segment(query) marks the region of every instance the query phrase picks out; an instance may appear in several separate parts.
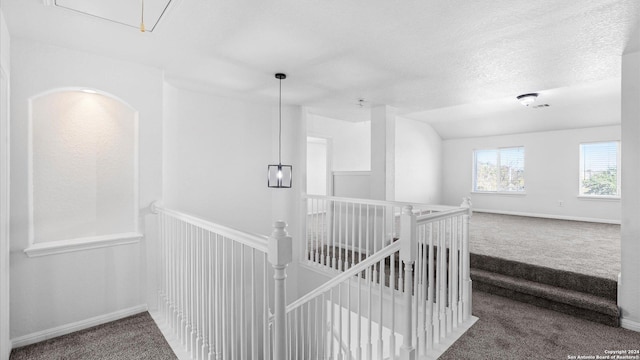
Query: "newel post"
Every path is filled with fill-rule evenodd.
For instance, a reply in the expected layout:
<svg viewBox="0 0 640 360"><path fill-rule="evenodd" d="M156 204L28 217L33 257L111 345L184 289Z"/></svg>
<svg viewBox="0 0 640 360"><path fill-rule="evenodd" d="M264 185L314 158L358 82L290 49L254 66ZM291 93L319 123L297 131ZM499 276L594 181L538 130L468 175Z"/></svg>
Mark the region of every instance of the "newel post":
<svg viewBox="0 0 640 360"><path fill-rule="evenodd" d="M275 221L273 227L273 231L268 242L268 259L274 269L275 291L274 296L275 300L274 313L274 359L285 359L286 355L286 320L285 316L286 294L285 286L286 274L286 267L292 260L292 237L288 235L286 229L287 224L283 221Z"/></svg>
<svg viewBox="0 0 640 360"><path fill-rule="evenodd" d="M416 234L416 217L412 210L412 206L408 205L403 207L402 211L400 228L401 232L400 237L401 245L400 254L400 258L404 265L404 287L405 307L404 312L405 330L403 336L403 343L400 350L400 360L414 360L416 356L415 353L415 347L413 343L412 328L413 321L412 308L412 296L413 274L412 267L416 259L416 247L417 243Z"/></svg>
<svg viewBox="0 0 640 360"><path fill-rule="evenodd" d="M469 240L469 225L472 213L472 205L470 197L464 197L460 207L468 209L467 213L463 217L463 232L462 255L463 264L462 265L462 276L463 284L462 289L463 311L463 321L467 320L471 314L472 304L472 282L470 278L470 263Z"/></svg>

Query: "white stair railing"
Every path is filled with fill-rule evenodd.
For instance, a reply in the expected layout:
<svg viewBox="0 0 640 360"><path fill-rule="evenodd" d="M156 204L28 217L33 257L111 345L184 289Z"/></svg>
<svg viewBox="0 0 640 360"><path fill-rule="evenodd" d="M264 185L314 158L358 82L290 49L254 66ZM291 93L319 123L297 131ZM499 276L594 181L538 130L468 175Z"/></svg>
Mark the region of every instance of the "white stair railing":
<svg viewBox="0 0 640 360"><path fill-rule="evenodd" d="M286 222L276 222L271 237L252 234L209 222L172 210L156 206L151 208L159 217L158 291L160 312L192 359L398 359L409 360L437 354L441 346L457 336L455 329L470 325L471 283L469 276L468 226L471 210L468 198L460 208L420 211L415 211L411 205L405 205L399 215L390 218L398 232L372 253L359 253L357 259L332 279L286 307L286 267L292 260L292 239L286 232ZM269 277L273 273L273 290ZM273 294L273 307L268 305Z"/></svg>
<svg viewBox="0 0 640 360"><path fill-rule="evenodd" d="M464 325L469 327L471 320L471 282L469 275L468 225L471 212L470 202L466 198L461 207L446 210L417 213L410 204L404 206L397 225L400 230L399 239L367 256L361 257L338 275L287 307L288 341L286 359L400 359L405 360L435 356L443 351L442 345L461 335L456 330Z"/></svg>
<svg viewBox="0 0 640 360"><path fill-rule="evenodd" d="M394 242L335 277L286 307L286 319L288 327L286 359L384 359L395 356L395 346L396 330L394 324L384 329L386 324L392 324L398 310L399 301L389 304L389 299L394 299L397 291L392 287L385 286L393 279L385 265L389 259L394 257L400 249L400 242Z"/></svg>
<svg viewBox="0 0 640 360"><path fill-rule="evenodd" d="M412 335L412 344L418 356L428 355L463 324L470 320L471 312L471 288L468 237L468 227L471 211L471 204L466 198L460 208L424 216L416 216L409 205L403 211L401 240L407 252L401 256L405 262L405 281L413 275L412 284L413 290L411 331ZM412 272L406 268L407 264L413 264Z"/></svg>
<svg viewBox="0 0 640 360"><path fill-rule="evenodd" d="M305 226L306 238L304 260L310 265L342 271L348 269L368 255L373 254L400 236L400 215L403 207L409 205L418 216L453 209L457 207L373 200L310 195L303 196L306 203L304 209L303 222Z"/></svg>
<svg viewBox="0 0 640 360"><path fill-rule="evenodd" d="M193 359L272 359L272 340L276 347L274 351L277 359L278 347L284 340L283 322L276 322L273 340L270 335L269 322L270 274L270 261L275 271L275 313L284 314L284 291L285 267L291 260L291 238L286 234L284 222L275 222L272 237L252 234L209 222L189 215L154 205L152 210L158 214L160 247L158 260L159 310L178 339Z"/></svg>

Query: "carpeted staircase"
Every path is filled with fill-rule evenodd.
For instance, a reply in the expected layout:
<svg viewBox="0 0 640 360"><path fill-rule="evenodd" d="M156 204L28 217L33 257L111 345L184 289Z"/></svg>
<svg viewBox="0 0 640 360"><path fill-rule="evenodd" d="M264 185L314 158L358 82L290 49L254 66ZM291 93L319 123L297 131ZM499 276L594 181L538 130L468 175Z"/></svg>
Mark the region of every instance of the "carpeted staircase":
<svg viewBox="0 0 640 360"><path fill-rule="evenodd" d="M617 283L612 280L539 266L472 253L470 257L471 267L471 276L474 289L506 297L593 321L616 327L619 326L620 311L617 305Z"/></svg>

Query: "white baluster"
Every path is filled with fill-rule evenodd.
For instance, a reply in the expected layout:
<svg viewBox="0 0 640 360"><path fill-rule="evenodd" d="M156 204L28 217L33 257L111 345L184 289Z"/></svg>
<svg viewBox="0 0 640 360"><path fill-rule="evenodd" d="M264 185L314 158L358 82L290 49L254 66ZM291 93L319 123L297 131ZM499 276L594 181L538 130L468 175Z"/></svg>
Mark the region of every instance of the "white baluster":
<svg viewBox="0 0 640 360"><path fill-rule="evenodd" d="M443 339L446 337L446 298L447 294L446 287L446 236L446 220L439 221L441 233L439 238L438 249L438 265L439 269L437 273L439 278L439 297L438 301L440 332L440 338Z"/></svg>
<svg viewBox="0 0 640 360"><path fill-rule="evenodd" d="M404 264L405 282L404 290L405 304L405 312L404 316L405 326L405 330L403 336L403 342L400 354L402 360L415 360L415 349L412 343L413 338L412 333L412 284L412 266L415 261L416 237L415 231L416 225L416 218L412 211L412 206L405 206L402 211L401 224L401 235L400 239L401 243L400 258Z"/></svg>
<svg viewBox="0 0 640 360"><path fill-rule="evenodd" d="M255 264L256 262L255 249L251 249L251 275L250 279L251 287L251 327L250 331L251 337L251 359L258 359L257 331L257 300L256 296L257 290L257 286L255 274Z"/></svg>
<svg viewBox="0 0 640 360"><path fill-rule="evenodd" d="M367 274L368 290L368 294L367 298L368 302L367 311L368 311L367 318L368 324L367 331L366 356L367 359L373 359L372 348L373 350L372 337L372 286L374 279L373 271L374 265L367 268L368 276Z"/></svg>
<svg viewBox="0 0 640 360"><path fill-rule="evenodd" d="M222 282L219 294L221 302L221 325L220 329L221 337L221 346L219 350L218 359L226 358L229 351L229 317L230 313L229 304L230 290L228 277L229 277L228 263L229 265L229 251L226 239L227 238L221 237L221 260Z"/></svg>
<svg viewBox="0 0 640 360"><path fill-rule="evenodd" d="M390 324L391 331L389 341L390 356L391 360L395 360L396 356L395 350L396 348L395 316L396 302L396 295L397 293L395 288L396 286L395 259L396 258L395 253L390 256L390 267L389 288L391 303L391 326Z"/></svg>
<svg viewBox="0 0 640 360"><path fill-rule="evenodd" d="M435 270L434 235L434 231L435 223L429 223L428 226L428 277L428 292L427 299L428 297L427 310L428 314L427 323L427 349L432 349L434 345L434 341L436 337L434 333L434 319L435 281Z"/></svg>
<svg viewBox="0 0 640 360"><path fill-rule="evenodd" d="M453 240L453 229L452 225L453 219L449 217L446 222L448 229L447 236L449 253L447 263L447 273L448 275L446 283L447 290L446 317L446 333L450 334L452 330L452 322L453 318L452 311L453 294L452 289L452 279L451 275L453 274L453 258L452 260L453 254L452 248Z"/></svg>
<svg viewBox="0 0 640 360"><path fill-rule="evenodd" d="M339 335L338 337L339 345L338 347L339 351L337 360L342 360L343 358L343 352L344 350L342 346L343 334L343 322L342 317L343 317L342 294L342 285L341 283L338 287L338 306L339 304L338 311L339 311L338 316L338 327Z"/></svg>
<svg viewBox="0 0 640 360"><path fill-rule="evenodd" d="M458 277L459 275L459 250L458 246L460 233L459 228L460 223L459 222L460 217L456 217L455 220L454 232L454 236L452 236L452 244L450 250L453 255L452 258L452 272L451 277L452 285L451 283L452 291L452 301L451 303L453 318L452 320L454 329L458 327L459 319L458 314L459 292L458 293L459 287Z"/></svg>
<svg viewBox="0 0 640 360"><path fill-rule="evenodd" d="M463 300L463 321L467 321L471 314L472 304L472 300L471 296L472 290L472 283L470 277L469 244L469 224L472 212L472 206L470 198L464 198L461 207L468 209L468 214L463 215L463 233L462 256L463 261L462 266L463 292L462 296Z"/></svg>
<svg viewBox="0 0 640 360"><path fill-rule="evenodd" d="M378 264L379 269L378 272L378 306L378 328L377 337L376 341L377 347L378 360L383 360L383 340L382 333L383 323L384 301L383 294L384 280L385 282L384 275L385 268L384 265L384 260Z"/></svg>
<svg viewBox="0 0 640 360"><path fill-rule="evenodd" d="M179 289L180 297L179 303L180 305L180 334L181 344L186 346L186 329L187 319L186 299L187 295L186 278L187 273L186 270L187 263L186 259L187 255L186 248L186 240L187 228L185 223L181 223L181 234L179 247L180 249L180 291Z"/></svg>
<svg viewBox="0 0 640 360"><path fill-rule="evenodd" d="M271 343L270 337L269 322L269 295L268 288L269 290L268 271L268 260L267 258L268 254L264 254L262 259L263 267L263 318L262 322L263 326L263 359L271 359L271 351L270 347Z"/></svg>
<svg viewBox="0 0 640 360"><path fill-rule="evenodd" d="M334 326L335 318L335 307L334 296L333 287L330 291L330 300L329 304L330 308L329 333L330 332L329 338L330 344L329 342L330 348L330 359L333 359L334 355L334 343L335 343L333 334L334 332L335 324Z"/></svg>
<svg viewBox="0 0 640 360"><path fill-rule="evenodd" d="M353 267L354 266L356 251L356 243L355 245L356 238L356 234L355 230L357 222L356 219L355 212L356 204L354 203L350 205L352 205L352 214L351 219L352 217L351 226L351 244L352 248L351 265L349 266Z"/></svg>
<svg viewBox="0 0 640 360"><path fill-rule="evenodd" d="M275 221L273 232L269 240L269 249L268 258L274 269L274 282L275 300L274 313L275 317L274 322L274 359L284 359L286 355L286 332L285 315L286 293L286 267L292 260L292 238L287 234L286 227L286 223L282 221Z"/></svg>
<svg viewBox="0 0 640 360"><path fill-rule="evenodd" d="M357 321L356 339L357 339L356 358L358 360L362 360L362 345L361 324L362 320L361 307L361 301L362 289L361 284L362 280L361 271L357 276L357 287L358 291L357 296L357 316L358 322Z"/></svg>
<svg viewBox="0 0 640 360"><path fill-rule="evenodd" d="M215 308L216 297L215 290L216 283L215 274L215 234L210 233L208 234L207 249L207 253L208 261L207 265L208 269L208 304L208 351L206 355L207 360L214 360L215 342L215 321L216 317Z"/></svg>
<svg viewBox="0 0 640 360"><path fill-rule="evenodd" d="M338 215L338 250L337 248L338 254L338 271L345 271L343 255L343 250L345 250L346 255L346 245L343 245L344 234L342 230L343 228L343 223L346 221L343 217L342 206L343 202L339 202Z"/></svg>

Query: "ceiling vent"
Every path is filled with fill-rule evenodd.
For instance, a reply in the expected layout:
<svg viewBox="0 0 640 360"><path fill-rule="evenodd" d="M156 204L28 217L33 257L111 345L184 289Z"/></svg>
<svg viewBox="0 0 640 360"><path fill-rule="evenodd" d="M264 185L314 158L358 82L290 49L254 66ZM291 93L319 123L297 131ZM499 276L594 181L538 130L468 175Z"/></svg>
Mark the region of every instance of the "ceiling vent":
<svg viewBox="0 0 640 360"><path fill-rule="evenodd" d="M145 29L146 32L153 32L171 5L179 0L144 0L144 7L141 0L43 0L44 5L49 6L53 6L96 18L108 21L136 29L140 29L141 25L141 18L144 17Z"/></svg>

